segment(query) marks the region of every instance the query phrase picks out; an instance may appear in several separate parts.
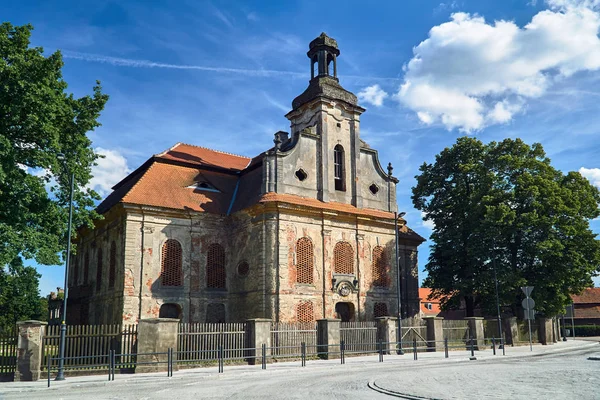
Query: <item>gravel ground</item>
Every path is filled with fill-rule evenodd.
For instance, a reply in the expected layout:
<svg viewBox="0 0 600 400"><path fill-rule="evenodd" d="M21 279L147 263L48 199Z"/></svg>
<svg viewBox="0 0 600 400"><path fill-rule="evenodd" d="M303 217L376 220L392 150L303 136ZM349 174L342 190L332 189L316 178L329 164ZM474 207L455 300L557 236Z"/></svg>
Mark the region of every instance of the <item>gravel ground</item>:
<svg viewBox="0 0 600 400"><path fill-rule="evenodd" d="M163 374L117 375L115 382L108 382L101 376L70 378L62 382L52 382L52 387L47 389L44 381L0 384L0 399L123 399L300 399L304 400L325 399L385 399L391 397L368 388L371 381L382 388L412 395L443 399L600 399L600 361L586 360L591 356L600 356L600 346L596 343L572 341L551 346L536 346L531 353L528 348L507 348L507 356L492 356L490 351L477 352L477 361L469 361L467 352L452 352L449 359L443 359L443 353L430 353L419 355L419 361L412 361L412 355L386 356L383 363L377 363L377 356L346 358L346 365L339 365L339 361L309 361L304 369L297 362L269 364L265 372L258 366L225 366L225 374L216 374L215 368L175 371L174 377L168 378Z"/></svg>

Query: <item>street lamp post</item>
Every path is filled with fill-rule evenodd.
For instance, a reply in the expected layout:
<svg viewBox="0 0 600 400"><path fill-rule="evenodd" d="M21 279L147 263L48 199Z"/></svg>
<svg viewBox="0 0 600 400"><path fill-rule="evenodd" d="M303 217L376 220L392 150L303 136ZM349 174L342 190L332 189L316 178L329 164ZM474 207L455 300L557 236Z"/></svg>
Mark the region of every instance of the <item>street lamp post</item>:
<svg viewBox="0 0 600 400"><path fill-rule="evenodd" d="M401 275L399 259L398 234L398 218L402 217L407 213L403 212L399 214L396 212L394 212L394 218L395 226L394 224L395 234L395 259L396 263L397 293L397 313L398 323L397 336L397 340L399 347L397 352L400 356L404 354L402 346L402 327L401 304L401 281L400 277Z"/></svg>
<svg viewBox="0 0 600 400"><path fill-rule="evenodd" d="M65 336L66 338L66 319L68 295L68 282L71 247L71 236L72 218L73 204L74 182L74 173L71 171L70 178L69 214L68 223L67 246L67 251L65 263L64 290L60 335L59 363L57 377L54 379L58 381L65 379L64 374ZM58 159L63 162L66 160L64 154L59 154ZM51 374L49 370L47 374Z"/></svg>
<svg viewBox="0 0 600 400"><path fill-rule="evenodd" d="M498 334L499 332L501 342L500 345L503 350L503 355L504 353L504 345L503 334L501 326L501 315L499 301L499 297L498 284L496 268L495 251L494 252L492 262L493 267L494 271L495 289L496 294L497 312ZM494 246L494 251L495 249L495 244Z"/></svg>

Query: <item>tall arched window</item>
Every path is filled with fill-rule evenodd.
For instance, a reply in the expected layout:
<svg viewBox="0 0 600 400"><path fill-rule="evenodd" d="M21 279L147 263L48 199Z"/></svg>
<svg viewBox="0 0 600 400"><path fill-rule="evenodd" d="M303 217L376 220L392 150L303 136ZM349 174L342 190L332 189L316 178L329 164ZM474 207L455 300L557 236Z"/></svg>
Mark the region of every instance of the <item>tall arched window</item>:
<svg viewBox="0 0 600 400"><path fill-rule="evenodd" d="M161 282L162 286L182 286L182 248L180 243L176 240L172 239L168 239L163 245L161 254L162 258L161 263Z"/></svg>
<svg viewBox="0 0 600 400"><path fill-rule="evenodd" d="M296 283L313 284L314 282L314 257L313 244L309 238L303 237L298 240L296 244Z"/></svg>
<svg viewBox="0 0 600 400"><path fill-rule="evenodd" d="M347 242L338 242L334 248L334 273L345 274L354 274L354 254L352 246Z"/></svg>
<svg viewBox="0 0 600 400"><path fill-rule="evenodd" d="M344 148L339 144L334 147L334 170L335 190L342 191L346 191L345 181Z"/></svg>
<svg viewBox="0 0 600 400"><path fill-rule="evenodd" d="M116 266L116 245L115 241L112 241L111 243L109 259L109 288L114 288L115 284Z"/></svg>
<svg viewBox="0 0 600 400"><path fill-rule="evenodd" d="M226 281L225 258L225 251L221 245L216 243L210 245L208 249L207 256L206 278L207 284L207 288L226 289Z"/></svg>
<svg viewBox="0 0 600 400"><path fill-rule="evenodd" d="M314 315L314 309L312 301L302 301L297 304L296 309L296 314L297 322L312 322L315 320Z"/></svg>
<svg viewBox="0 0 600 400"><path fill-rule="evenodd" d="M389 280L387 268L386 255L384 248L381 246L376 246L372 252L372 272L373 286L378 287L389 287Z"/></svg>
<svg viewBox="0 0 600 400"><path fill-rule="evenodd" d="M100 291L102 287L102 280L103 258L102 249L100 246L97 251L97 265L96 274L97 272L96 281L96 291Z"/></svg>

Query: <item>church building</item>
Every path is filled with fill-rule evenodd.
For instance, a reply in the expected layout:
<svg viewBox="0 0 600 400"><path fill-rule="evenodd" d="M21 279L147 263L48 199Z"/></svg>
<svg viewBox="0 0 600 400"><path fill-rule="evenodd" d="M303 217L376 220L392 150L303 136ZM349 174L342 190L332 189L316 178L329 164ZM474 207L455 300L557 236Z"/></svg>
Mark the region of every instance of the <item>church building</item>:
<svg viewBox="0 0 600 400"><path fill-rule="evenodd" d="M362 321L388 315L397 315L397 293L396 246L400 269L402 315L408 317L419 315L417 247L425 240L407 227L404 219L398 217L398 245L395 241L396 184L391 164L383 169L377 152L360 138L360 116L366 110L359 106L355 95L341 87L337 74L337 59L340 54L336 41L323 33L309 44L310 82L305 91L293 100L291 111L285 116L290 122L290 132L275 132L273 147L252 158L181 143L153 156L113 187L113 191L97 208L102 217L93 230L81 228L76 240L77 254L72 257L69 285L68 324L133 323L142 318L174 317L186 322L240 322L250 318L267 318L280 322L308 322L323 318L339 318L345 321Z"/></svg>

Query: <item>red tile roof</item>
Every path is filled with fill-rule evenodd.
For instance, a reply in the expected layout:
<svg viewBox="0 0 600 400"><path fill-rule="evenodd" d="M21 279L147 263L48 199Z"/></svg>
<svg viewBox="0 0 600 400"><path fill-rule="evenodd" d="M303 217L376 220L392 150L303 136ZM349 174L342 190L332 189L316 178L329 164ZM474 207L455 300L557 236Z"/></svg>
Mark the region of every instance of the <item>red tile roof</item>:
<svg viewBox="0 0 600 400"><path fill-rule="evenodd" d="M586 288L581 294L572 296L572 299L575 304L584 304L595 303L600 304L600 288Z"/></svg>
<svg viewBox="0 0 600 400"><path fill-rule="evenodd" d="M235 171L240 171L244 169L249 165L251 158L214 150L202 147L182 143L178 143L164 152L156 155L156 157L193 164L201 166L214 167Z"/></svg>
<svg viewBox="0 0 600 400"><path fill-rule="evenodd" d="M353 205L335 202L325 202L315 199L288 194L268 193L261 196L260 191L262 180L262 171L252 167L261 162L262 157L249 158L208 149L201 147L179 143L164 152L154 156L112 188L114 190L97 208L98 212L104 213L119 202L124 203L221 214L238 211L257 203L279 202L368 217L393 220L394 214L390 212L372 209L358 208ZM399 238L406 240L425 240L405 225L399 228ZM189 188L200 182L205 182L216 191Z"/></svg>
<svg viewBox="0 0 600 400"><path fill-rule="evenodd" d="M204 171L199 169L159 162L154 162L132 188L120 200L125 203L153 206L223 214L227 212L237 180L237 176L211 171ZM209 191L188 187L194 185L198 182L205 182L218 191Z"/></svg>

